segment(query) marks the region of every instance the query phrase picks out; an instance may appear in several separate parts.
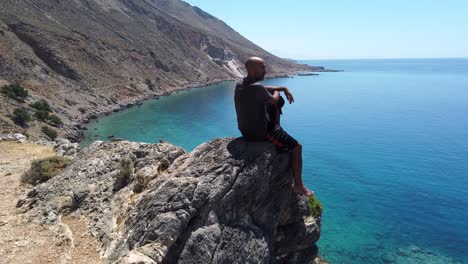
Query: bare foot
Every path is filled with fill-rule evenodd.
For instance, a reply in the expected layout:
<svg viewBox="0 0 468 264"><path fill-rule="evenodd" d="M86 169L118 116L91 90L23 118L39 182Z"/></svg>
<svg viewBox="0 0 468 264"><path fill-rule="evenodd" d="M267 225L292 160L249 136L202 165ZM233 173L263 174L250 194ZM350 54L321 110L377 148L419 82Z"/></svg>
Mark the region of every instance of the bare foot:
<svg viewBox="0 0 468 264"><path fill-rule="evenodd" d="M308 197L310 197L314 195L314 192L309 190L304 186L293 186L293 192L304 195Z"/></svg>

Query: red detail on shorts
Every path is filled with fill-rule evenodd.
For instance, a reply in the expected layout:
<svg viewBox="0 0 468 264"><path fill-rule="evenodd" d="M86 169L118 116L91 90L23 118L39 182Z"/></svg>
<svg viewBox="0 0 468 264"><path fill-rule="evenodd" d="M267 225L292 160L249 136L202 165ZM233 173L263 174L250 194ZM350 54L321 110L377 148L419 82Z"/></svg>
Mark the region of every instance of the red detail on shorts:
<svg viewBox="0 0 468 264"><path fill-rule="evenodd" d="M275 145L275 146L280 147L280 148L286 146L280 142L272 136L269 133L267 136L267 139Z"/></svg>

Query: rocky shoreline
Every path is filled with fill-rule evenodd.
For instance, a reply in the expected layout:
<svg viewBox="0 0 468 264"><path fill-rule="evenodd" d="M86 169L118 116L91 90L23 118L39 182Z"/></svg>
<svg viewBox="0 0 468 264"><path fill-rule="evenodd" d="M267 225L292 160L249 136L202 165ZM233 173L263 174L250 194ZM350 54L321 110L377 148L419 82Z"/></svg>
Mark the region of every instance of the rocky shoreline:
<svg viewBox="0 0 468 264"><path fill-rule="evenodd" d="M198 82L179 87L174 88L173 90L162 93L150 94L146 94L138 97L123 101L113 105L105 107L105 108L89 112L85 114L81 117L77 119L71 120L70 124L64 124L64 137L74 143L79 143L84 137L83 131L86 130L86 125L92 120L101 117L110 115L110 114L122 111L136 105L141 105L146 101L159 98L163 96L169 96L175 92L184 91L216 84L221 83L227 81L232 81L237 79L231 78L226 79L217 79L204 82Z"/></svg>
<svg viewBox="0 0 468 264"><path fill-rule="evenodd" d="M64 137L75 143L81 142L84 138L84 131L87 130L86 126L91 120L95 119L128 109L129 108L136 105L140 105L147 101L154 99L158 99L163 96L167 96L171 95L175 92L184 91L198 88L202 88L211 85L213 85L228 81L235 81L241 78L228 78L226 79L216 79L204 82L197 82L183 86L174 88L173 90L158 94L148 94L135 98L120 102L118 104L112 105L100 110L93 111L84 115L78 119L72 120L70 124L66 124L64 129L65 133ZM279 74L267 76L266 79L283 78L288 78L301 75L301 71L295 71L288 74ZM320 66L314 72L338 72L338 70L331 70Z"/></svg>
<svg viewBox="0 0 468 264"><path fill-rule="evenodd" d="M168 96L176 92L189 90L217 84L228 81L234 81L239 79L237 78L229 78L225 79L217 79L204 82L198 82L179 87L174 88L173 90L158 94L147 94L140 97L135 98L120 102L117 104L106 107L106 108L90 112L84 115L78 119L72 120L70 124L64 124L64 137L68 139L74 143L79 143L84 137L84 132L82 132L86 130L86 125L92 120L101 117L110 115L110 114L122 111L136 105L141 105L146 101L159 98L163 96ZM281 74L273 76L269 76L268 78L282 78L291 76L297 73L293 73L291 74Z"/></svg>

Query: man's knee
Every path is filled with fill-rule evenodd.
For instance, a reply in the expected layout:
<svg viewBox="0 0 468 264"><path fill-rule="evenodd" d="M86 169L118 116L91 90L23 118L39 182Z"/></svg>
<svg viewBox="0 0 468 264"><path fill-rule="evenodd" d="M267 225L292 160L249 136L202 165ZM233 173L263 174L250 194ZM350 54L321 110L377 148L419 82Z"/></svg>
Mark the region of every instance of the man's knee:
<svg viewBox="0 0 468 264"><path fill-rule="evenodd" d="M301 152L302 150L302 144L298 142L298 143L293 149L293 151L297 152Z"/></svg>

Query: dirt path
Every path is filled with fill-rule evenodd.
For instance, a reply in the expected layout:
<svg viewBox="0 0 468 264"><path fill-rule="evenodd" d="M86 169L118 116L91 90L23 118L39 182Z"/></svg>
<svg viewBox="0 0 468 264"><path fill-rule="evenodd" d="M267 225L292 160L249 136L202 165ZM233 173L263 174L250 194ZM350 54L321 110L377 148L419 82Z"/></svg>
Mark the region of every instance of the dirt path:
<svg viewBox="0 0 468 264"><path fill-rule="evenodd" d="M16 209L17 198L30 187L20 185L19 179L24 172L29 169L32 160L49 157L55 155L54 151L49 147L27 143L6 142L2 141L0 145L0 263L83 263L90 264L102 262L99 256L99 243L87 231L87 225L85 220L77 217L62 217L61 222L68 231L68 236L59 235L51 226L34 224L25 219Z"/></svg>

